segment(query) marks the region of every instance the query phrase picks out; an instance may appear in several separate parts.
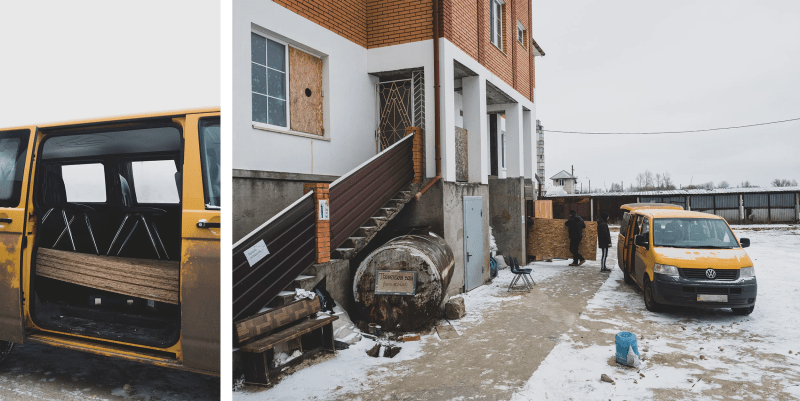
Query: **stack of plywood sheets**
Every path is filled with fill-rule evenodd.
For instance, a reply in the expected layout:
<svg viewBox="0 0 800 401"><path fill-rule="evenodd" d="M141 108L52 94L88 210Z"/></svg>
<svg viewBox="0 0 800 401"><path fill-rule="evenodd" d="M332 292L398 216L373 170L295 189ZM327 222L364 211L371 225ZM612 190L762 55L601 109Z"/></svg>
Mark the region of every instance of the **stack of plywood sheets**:
<svg viewBox="0 0 800 401"><path fill-rule="evenodd" d="M553 206L551 200L535 200L534 203L534 217L538 218L553 219Z"/></svg>
<svg viewBox="0 0 800 401"><path fill-rule="evenodd" d="M36 257L36 275L93 288L145 299L174 304L179 303L179 286L180 262L104 256L43 248L39 248Z"/></svg>
<svg viewBox="0 0 800 401"><path fill-rule="evenodd" d="M571 259L572 255L569 249L569 244L568 229L564 225L567 220L559 219L535 218L533 224L529 230L527 245L527 255L536 255L536 260L559 258L566 259ZM579 246L579 253L588 260L596 260L597 240L597 222L585 221L586 227L583 231L583 238Z"/></svg>

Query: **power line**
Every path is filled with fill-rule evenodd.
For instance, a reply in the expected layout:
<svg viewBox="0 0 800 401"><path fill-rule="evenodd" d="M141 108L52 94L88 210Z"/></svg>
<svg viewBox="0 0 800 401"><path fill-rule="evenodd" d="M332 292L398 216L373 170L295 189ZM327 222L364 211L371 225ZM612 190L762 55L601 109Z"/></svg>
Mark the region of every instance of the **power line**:
<svg viewBox="0 0 800 401"><path fill-rule="evenodd" d="M592 135L647 135L666 134L691 133L713 131L733 129L767 125L800 120L800 117L791 119L776 121L762 123L747 125L727 127L694 130L678 131L647 132L585 132L569 131L547 130L542 130L546 132L559 133L579 134Z"/></svg>

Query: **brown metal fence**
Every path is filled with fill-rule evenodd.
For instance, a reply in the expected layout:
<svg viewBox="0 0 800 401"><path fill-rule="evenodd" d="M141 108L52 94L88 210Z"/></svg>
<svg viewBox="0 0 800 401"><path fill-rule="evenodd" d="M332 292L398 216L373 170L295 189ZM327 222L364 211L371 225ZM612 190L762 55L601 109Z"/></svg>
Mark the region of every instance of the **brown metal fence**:
<svg viewBox="0 0 800 401"><path fill-rule="evenodd" d="M315 261L315 210L312 193L308 193L275 217L235 244L233 251L233 321L255 314ZM261 240L266 247L269 254L251 265L244 253L262 245Z"/></svg>
<svg viewBox="0 0 800 401"><path fill-rule="evenodd" d="M412 135L407 136L353 171L330 185L331 252L340 246L383 205L392 198L404 187L409 184L414 177L412 154Z"/></svg>

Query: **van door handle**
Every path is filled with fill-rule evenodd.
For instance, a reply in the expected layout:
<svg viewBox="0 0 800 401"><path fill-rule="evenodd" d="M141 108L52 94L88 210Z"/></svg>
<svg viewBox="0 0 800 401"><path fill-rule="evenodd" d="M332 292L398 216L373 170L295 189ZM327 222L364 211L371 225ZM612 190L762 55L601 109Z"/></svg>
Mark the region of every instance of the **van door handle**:
<svg viewBox="0 0 800 401"><path fill-rule="evenodd" d="M0 218L0 223L12 223L13 220L10 218Z"/></svg>
<svg viewBox="0 0 800 401"><path fill-rule="evenodd" d="M469 253L467 253L467 261L469 261L469 259L472 255Z"/></svg>
<svg viewBox="0 0 800 401"><path fill-rule="evenodd" d="M220 222L215 223L211 222L208 222L204 219L202 219L197 222L197 227L202 229L205 228L220 228L221 226Z"/></svg>

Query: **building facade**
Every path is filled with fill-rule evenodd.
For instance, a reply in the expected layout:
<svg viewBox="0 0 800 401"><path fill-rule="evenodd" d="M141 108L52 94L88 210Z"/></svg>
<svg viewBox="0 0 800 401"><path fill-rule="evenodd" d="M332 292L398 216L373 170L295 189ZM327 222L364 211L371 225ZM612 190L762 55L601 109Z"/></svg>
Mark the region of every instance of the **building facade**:
<svg viewBox="0 0 800 401"><path fill-rule="evenodd" d="M533 12L531 0L456 0L420 1L334 0L236 0L233 9L233 144L234 242L302 196L304 183L331 182L401 139L408 127L422 127L424 142L424 184L434 179L435 184L403 210L397 224L429 227L448 241L457 259L450 292L464 291L464 273L458 271L472 255L480 256L488 279L490 223L503 253L524 260L526 200L531 200L536 173L537 141L535 131L535 57L545 54L530 36ZM465 250L464 228L464 196L480 199L484 241L483 249ZM436 167L437 113L441 164L440 172ZM438 114L435 83L439 80ZM438 60L434 59L434 40L438 46Z"/></svg>
<svg viewBox="0 0 800 401"><path fill-rule="evenodd" d="M551 178L553 187L562 187L567 194L574 194L576 190L577 186L577 178L568 172L562 170Z"/></svg>

